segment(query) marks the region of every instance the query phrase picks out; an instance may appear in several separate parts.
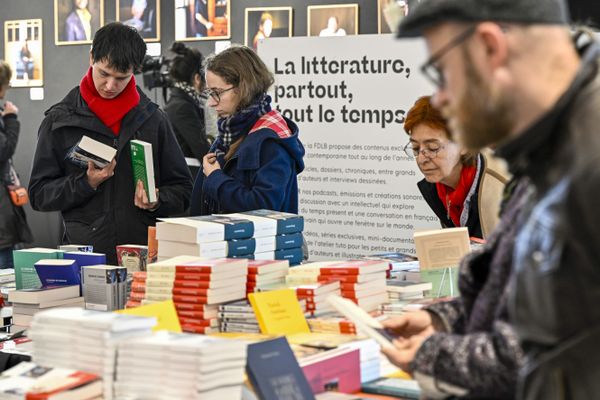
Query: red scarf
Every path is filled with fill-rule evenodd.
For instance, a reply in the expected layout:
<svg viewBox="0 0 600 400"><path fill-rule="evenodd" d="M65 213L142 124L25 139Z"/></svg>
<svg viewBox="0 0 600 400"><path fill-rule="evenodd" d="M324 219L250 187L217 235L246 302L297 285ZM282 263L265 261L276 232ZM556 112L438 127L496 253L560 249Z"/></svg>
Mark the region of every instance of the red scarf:
<svg viewBox="0 0 600 400"><path fill-rule="evenodd" d="M474 166L463 166L461 170L459 181L456 188L454 189L440 182L436 183L437 194L447 211L448 216L453 222L456 227L460 227L460 217L463 211L465 200L475 179L477 168Z"/></svg>
<svg viewBox="0 0 600 400"><path fill-rule="evenodd" d="M90 67L87 73L82 79L80 83L80 91L83 98L92 112L107 126L111 129L115 136L119 135L121 123L124 116L133 108L139 104L140 96L137 90L135 78L133 76L123 91L116 97L112 99L106 99L101 97L97 91L94 84L92 74L92 67Z"/></svg>

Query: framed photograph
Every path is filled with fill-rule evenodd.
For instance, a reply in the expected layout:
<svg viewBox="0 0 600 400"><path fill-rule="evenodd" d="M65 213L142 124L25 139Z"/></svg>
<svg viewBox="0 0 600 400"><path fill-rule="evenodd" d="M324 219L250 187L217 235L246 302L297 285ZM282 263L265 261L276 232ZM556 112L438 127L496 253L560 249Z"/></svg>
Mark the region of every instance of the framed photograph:
<svg viewBox="0 0 600 400"><path fill-rule="evenodd" d="M91 44L95 33L100 27L104 25L104 7L103 0L54 0L54 19L55 45Z"/></svg>
<svg viewBox="0 0 600 400"><path fill-rule="evenodd" d="M146 42L153 42L160 41L160 0L116 0L116 20L133 27L139 32Z"/></svg>
<svg viewBox="0 0 600 400"><path fill-rule="evenodd" d="M30 19L28 20L19 20L5 21L4 25L5 51L5 60L10 66L12 70L12 77L10 83L11 87L30 87L43 86L43 56L42 19Z"/></svg>
<svg viewBox="0 0 600 400"><path fill-rule="evenodd" d="M256 50L259 41L271 37L292 37L292 7L266 7L262 8L245 8L245 45Z"/></svg>
<svg viewBox="0 0 600 400"><path fill-rule="evenodd" d="M408 14L408 1L404 0L378 0L378 34L385 34L394 32L402 19L402 18Z"/></svg>
<svg viewBox="0 0 600 400"><path fill-rule="evenodd" d="M354 35L358 34L358 4L337 4L335 5L308 6L308 25L307 30L308 36L339 36Z"/></svg>
<svg viewBox="0 0 600 400"><path fill-rule="evenodd" d="M175 0L175 41L181 41L204 40L214 40L227 39L231 37L230 16L230 0Z"/></svg>

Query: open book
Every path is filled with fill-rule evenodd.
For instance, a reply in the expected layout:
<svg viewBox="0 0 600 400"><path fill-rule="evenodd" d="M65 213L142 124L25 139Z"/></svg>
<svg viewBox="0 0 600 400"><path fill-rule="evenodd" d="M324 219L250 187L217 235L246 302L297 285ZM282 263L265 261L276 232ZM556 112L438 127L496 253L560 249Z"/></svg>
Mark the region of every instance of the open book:
<svg viewBox="0 0 600 400"><path fill-rule="evenodd" d="M365 311L350 300L337 296L332 295L326 298L327 302L345 317L353 322L357 329L375 340L380 345L384 348L393 347L392 341L394 337L386 331L378 320L372 317Z"/></svg>

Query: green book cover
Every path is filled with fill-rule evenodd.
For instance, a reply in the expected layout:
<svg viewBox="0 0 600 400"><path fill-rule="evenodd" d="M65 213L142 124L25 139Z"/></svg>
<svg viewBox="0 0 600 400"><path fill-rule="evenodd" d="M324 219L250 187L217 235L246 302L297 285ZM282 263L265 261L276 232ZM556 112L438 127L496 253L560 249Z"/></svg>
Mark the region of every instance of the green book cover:
<svg viewBox="0 0 600 400"><path fill-rule="evenodd" d="M432 288L429 293L430 293L431 297L436 297L458 296L459 292L458 287L458 283L459 267L450 267L444 268L425 269L420 271L421 279L424 282L429 282L432 284Z"/></svg>
<svg viewBox="0 0 600 400"><path fill-rule="evenodd" d="M40 248L29 248L31 249L14 250L13 255L16 289L36 289L41 287L42 285L35 268L35 263L44 259L62 259L63 251L54 249Z"/></svg>
<svg viewBox="0 0 600 400"><path fill-rule="evenodd" d="M130 143L132 167L134 179L134 189L140 179L143 182L144 188L148 197L149 202L153 203L157 201L156 195L154 173L152 150L152 144L141 140L131 140Z"/></svg>

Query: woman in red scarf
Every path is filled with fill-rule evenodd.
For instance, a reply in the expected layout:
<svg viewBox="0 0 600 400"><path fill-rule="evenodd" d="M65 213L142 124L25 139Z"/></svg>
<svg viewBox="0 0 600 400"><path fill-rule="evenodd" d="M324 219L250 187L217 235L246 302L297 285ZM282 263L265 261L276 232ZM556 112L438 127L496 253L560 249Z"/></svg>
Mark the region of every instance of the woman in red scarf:
<svg viewBox="0 0 600 400"><path fill-rule="evenodd" d="M452 141L446 122L440 113L430 104L430 97L426 96L418 99L407 115L404 128L411 139L404 149L408 157L416 159L417 164L425 178L417 184L425 200L440 220L443 227L468 227L470 236L485 238L498 222L499 207L503 189L509 177L502 163L485 152L479 154L467 151L458 144Z"/></svg>

